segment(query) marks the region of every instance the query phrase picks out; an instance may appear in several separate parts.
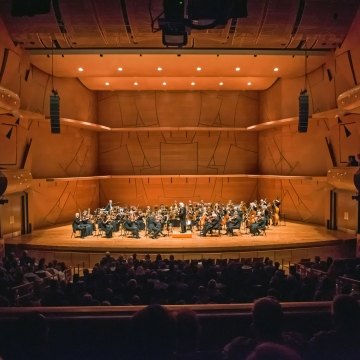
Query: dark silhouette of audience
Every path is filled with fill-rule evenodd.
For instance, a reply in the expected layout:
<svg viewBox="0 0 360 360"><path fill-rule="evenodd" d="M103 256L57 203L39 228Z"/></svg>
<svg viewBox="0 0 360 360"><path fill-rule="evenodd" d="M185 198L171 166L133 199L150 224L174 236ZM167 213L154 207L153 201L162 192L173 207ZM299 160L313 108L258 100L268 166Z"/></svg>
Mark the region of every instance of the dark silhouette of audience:
<svg viewBox="0 0 360 360"><path fill-rule="evenodd" d="M131 359L136 360L143 360L147 359L152 360L166 360L173 359L176 348L176 324L175 319L171 312L164 307L163 306L154 304L146 307L138 312L132 317L130 329L130 343L129 354Z"/></svg>
<svg viewBox="0 0 360 360"><path fill-rule="evenodd" d="M309 349L307 358L310 360L320 359L335 360L345 359L350 360L360 359L360 306L358 301L353 297L349 295L339 295L334 298L332 309L333 325L333 329L329 331L322 331L314 335L314 336L309 343Z"/></svg>
<svg viewBox="0 0 360 360"><path fill-rule="evenodd" d="M253 337L250 338L241 336L234 339L223 348L223 360L235 360L246 359L259 344L270 343L286 345L291 348L300 355L304 349L305 341L304 337L300 333L292 332L285 332L283 329L283 312L280 304L274 297L265 297L255 301L252 313L252 327Z"/></svg>
<svg viewBox="0 0 360 360"><path fill-rule="evenodd" d="M297 352L286 346L280 344L274 343L262 343L256 347L254 351L248 356L246 360L300 360L302 359Z"/></svg>

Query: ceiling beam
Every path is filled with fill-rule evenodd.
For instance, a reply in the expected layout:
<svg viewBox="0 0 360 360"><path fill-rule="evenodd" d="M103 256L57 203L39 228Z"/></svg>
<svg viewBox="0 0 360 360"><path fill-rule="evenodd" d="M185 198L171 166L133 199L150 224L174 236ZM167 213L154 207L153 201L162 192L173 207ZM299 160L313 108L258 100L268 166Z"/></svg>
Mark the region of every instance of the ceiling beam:
<svg viewBox="0 0 360 360"><path fill-rule="evenodd" d="M239 49L223 48L219 49L205 48L190 49L176 48L67 48L63 49L33 48L27 48L26 50L32 55L97 55L137 54L141 55L143 54L162 55L166 54L187 55L251 55L255 56L259 55L300 56L324 56L334 51L332 49L314 49L310 50L292 49L275 49L277 48L257 49Z"/></svg>

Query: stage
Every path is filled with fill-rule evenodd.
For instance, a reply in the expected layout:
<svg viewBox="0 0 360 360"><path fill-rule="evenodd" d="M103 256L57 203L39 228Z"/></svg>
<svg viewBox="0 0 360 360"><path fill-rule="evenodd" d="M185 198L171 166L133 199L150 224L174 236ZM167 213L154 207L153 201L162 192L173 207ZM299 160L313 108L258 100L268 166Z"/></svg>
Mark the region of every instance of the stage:
<svg viewBox="0 0 360 360"><path fill-rule="evenodd" d="M164 232L166 236L155 239L145 236L144 231L140 232L141 239L137 239L118 233L114 233L112 238L89 236L84 238L72 236L71 224L44 229L35 230L32 234L6 239L5 244L9 250L20 251L27 248L35 257L42 256L47 258L66 259L74 264L84 261L90 265L95 262L104 252L109 251L115 254L128 256L133 253L142 254L150 253L152 257L158 254L174 254L176 258L188 259L211 257L224 258L231 258L268 256L274 260L297 261L301 258L311 258L316 255L339 257L354 256L350 253L355 250L355 243L356 235L346 232L329 230L322 226L288 221L276 226L271 226L266 229L266 233L258 236L245 233L245 229L237 230L236 236L230 237L226 235L224 229L219 236L217 231L205 237L200 237L199 231L188 232L181 235L176 227L173 233Z"/></svg>

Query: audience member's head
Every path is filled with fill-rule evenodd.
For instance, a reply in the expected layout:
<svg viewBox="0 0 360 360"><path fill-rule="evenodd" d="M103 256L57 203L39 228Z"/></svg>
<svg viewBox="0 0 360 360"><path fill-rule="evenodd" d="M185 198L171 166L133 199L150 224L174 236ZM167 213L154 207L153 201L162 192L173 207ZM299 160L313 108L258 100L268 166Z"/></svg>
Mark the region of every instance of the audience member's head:
<svg viewBox="0 0 360 360"><path fill-rule="evenodd" d="M254 306L252 311L253 323L253 329L256 337L261 340L268 340L277 339L281 335L283 322L283 312L280 304L275 298L271 297L265 297L255 301Z"/></svg>
<svg viewBox="0 0 360 360"><path fill-rule="evenodd" d="M187 309L183 309L178 312L176 316L177 340L177 352L182 353L192 352L197 350L199 344L199 340L201 329L197 314L193 311Z"/></svg>
<svg viewBox="0 0 360 360"><path fill-rule="evenodd" d="M247 360L301 360L301 357L295 351L288 347L280 344L274 343L262 343L256 347L254 351L247 357Z"/></svg>
<svg viewBox="0 0 360 360"><path fill-rule="evenodd" d="M337 295L333 301L332 312L335 329L340 332L349 334L358 333L360 328L360 306L356 298L349 295Z"/></svg>
<svg viewBox="0 0 360 360"><path fill-rule="evenodd" d="M176 329L175 320L171 313L165 308L163 306L154 304L146 307L135 314L132 319L131 322L132 327L131 332L132 339L131 343L133 359L155 359L159 360L164 359L168 359L175 352L176 338Z"/></svg>

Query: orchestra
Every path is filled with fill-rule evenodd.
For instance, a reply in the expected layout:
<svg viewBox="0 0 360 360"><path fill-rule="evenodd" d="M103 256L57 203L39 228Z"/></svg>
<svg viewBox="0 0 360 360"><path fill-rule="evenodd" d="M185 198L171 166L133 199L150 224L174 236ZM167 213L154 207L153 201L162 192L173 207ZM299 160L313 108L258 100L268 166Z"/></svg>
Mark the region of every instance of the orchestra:
<svg viewBox="0 0 360 360"><path fill-rule="evenodd" d="M79 230L82 238L93 235L104 236L111 239L114 233L119 233L123 237L130 233L133 238L139 239L144 230L145 235L155 239L161 236L165 236L164 229L169 234L173 232L174 228L179 228L179 232L182 233L198 231L199 236L211 235L215 230L229 236L235 236L234 230L238 230L237 234L241 235L245 234L258 235L266 228L279 225L280 209L280 201L278 198L270 202L265 199L251 201L248 205L242 200L238 205L231 200L226 204L219 202L213 203L206 203L202 200L196 203L189 200L188 203L174 201L172 205L147 206L143 210L136 205L120 207L110 199L105 207L96 209L92 215L90 209L76 212L72 225L73 231Z"/></svg>

